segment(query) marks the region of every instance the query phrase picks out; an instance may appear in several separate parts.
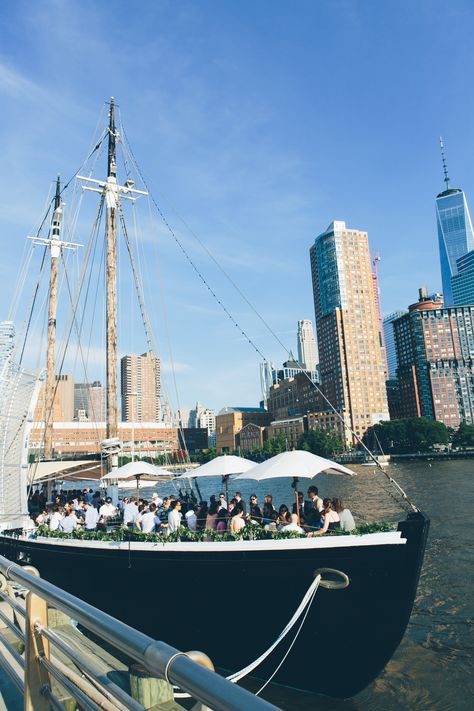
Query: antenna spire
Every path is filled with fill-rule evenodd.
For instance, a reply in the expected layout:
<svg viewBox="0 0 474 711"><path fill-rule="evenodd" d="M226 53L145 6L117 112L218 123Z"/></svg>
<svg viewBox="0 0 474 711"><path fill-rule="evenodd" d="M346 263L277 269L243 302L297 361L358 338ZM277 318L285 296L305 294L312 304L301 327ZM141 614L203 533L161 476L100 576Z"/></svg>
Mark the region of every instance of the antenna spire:
<svg viewBox="0 0 474 711"><path fill-rule="evenodd" d="M116 177L116 140L115 117L114 97L111 97L110 101L109 122L108 152L108 177Z"/></svg>
<svg viewBox="0 0 474 711"><path fill-rule="evenodd" d="M443 166L444 177L444 181L446 184L446 190L449 190L450 186L450 181L448 173L446 157L443 141L442 137L440 135L440 144L441 154Z"/></svg>

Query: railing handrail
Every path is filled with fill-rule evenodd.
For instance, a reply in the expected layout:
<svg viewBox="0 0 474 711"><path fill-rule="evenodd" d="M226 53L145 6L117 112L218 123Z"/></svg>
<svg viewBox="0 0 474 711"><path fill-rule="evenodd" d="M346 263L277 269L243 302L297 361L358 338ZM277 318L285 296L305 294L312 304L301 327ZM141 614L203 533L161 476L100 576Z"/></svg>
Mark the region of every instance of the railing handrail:
<svg viewBox="0 0 474 711"><path fill-rule="evenodd" d="M169 682L178 686L202 703L218 711L275 711L276 707L215 673L194 662L185 654L164 642L158 641L120 621L110 615L41 578L30 574L20 566L0 555L0 572L7 578L23 585L51 605L75 620L102 639L135 660L143 664L151 675L162 678Z"/></svg>

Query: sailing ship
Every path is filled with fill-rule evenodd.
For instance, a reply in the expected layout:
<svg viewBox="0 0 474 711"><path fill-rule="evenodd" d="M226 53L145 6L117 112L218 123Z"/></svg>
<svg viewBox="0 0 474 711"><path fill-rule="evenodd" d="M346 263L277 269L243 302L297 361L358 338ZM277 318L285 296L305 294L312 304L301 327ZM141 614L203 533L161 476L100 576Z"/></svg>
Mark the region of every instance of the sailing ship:
<svg viewBox="0 0 474 711"><path fill-rule="evenodd" d="M137 628L186 650L200 646L223 672L239 670L261 655L266 657L253 673L266 679L279 669L273 680L300 689L346 698L358 693L382 671L402 639L412 611L424 555L429 522L398 487L398 493L407 510L394 530L357 535L258 540L157 541L64 539L31 535L31 521L27 511L28 441L41 382L34 372L8 358L0 380L1 416L0 425L1 463L0 475L0 553L13 561L34 565L45 578ZM128 179L122 186L117 180L115 109L112 98L105 135L107 142L107 179L79 178L88 189L98 193L106 214L106 399L107 421L103 448L109 471L114 471L120 446L117 403L117 223L121 216L121 201L145 194ZM58 259L63 250L74 246L61 240L62 205L58 182L47 248L51 256L48 356L45 393L50 420L55 390L54 351L56 316L55 301ZM272 646L314 584L315 574L334 569L348 582L336 590L321 586L306 606L304 616L282 646ZM45 423L45 454L52 455L51 421ZM349 640L355 653L344 654Z"/></svg>

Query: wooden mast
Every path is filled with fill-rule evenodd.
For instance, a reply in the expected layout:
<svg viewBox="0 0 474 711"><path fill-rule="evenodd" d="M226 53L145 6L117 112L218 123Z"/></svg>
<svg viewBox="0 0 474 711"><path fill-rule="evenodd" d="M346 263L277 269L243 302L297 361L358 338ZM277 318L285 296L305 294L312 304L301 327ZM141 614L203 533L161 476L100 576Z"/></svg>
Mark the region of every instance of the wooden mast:
<svg viewBox="0 0 474 711"><path fill-rule="evenodd" d="M55 377L55 352L56 330L57 293L58 271L58 261L61 249L61 227L62 215L60 181L58 176L56 184L56 190L51 228L51 235L49 243L51 255L51 264L49 298L48 325L47 358L47 372L45 390L45 429L44 456L46 460L52 459L53 453L53 408L56 382Z"/></svg>
<svg viewBox="0 0 474 711"><path fill-rule="evenodd" d="M118 194L116 172L116 140L114 106L114 98L111 96L109 119L108 154L108 170L105 194L106 202L106 244L107 248L106 267L106 421L106 439L118 438L117 387L117 297L116 250L117 210ZM109 456L108 461L108 470L110 471L117 465L115 456Z"/></svg>

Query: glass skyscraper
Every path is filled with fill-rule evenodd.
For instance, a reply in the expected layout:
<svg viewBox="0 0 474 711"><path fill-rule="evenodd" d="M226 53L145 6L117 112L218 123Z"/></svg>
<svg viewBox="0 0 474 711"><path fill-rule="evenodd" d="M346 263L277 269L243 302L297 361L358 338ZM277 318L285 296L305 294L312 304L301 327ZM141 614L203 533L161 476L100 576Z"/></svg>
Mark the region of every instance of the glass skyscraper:
<svg viewBox="0 0 474 711"><path fill-rule="evenodd" d="M451 280L458 272L457 260L468 252L474 249L474 238L473 229L465 194L461 189L449 188L449 179L445 170L445 178L447 189L438 195L436 199L436 211L442 283L445 307L455 304Z"/></svg>
<svg viewBox="0 0 474 711"><path fill-rule="evenodd" d="M394 312L383 319L383 324L388 372L388 380L394 380L397 378L397 356L395 343L393 322L405 314L407 312L398 310Z"/></svg>

